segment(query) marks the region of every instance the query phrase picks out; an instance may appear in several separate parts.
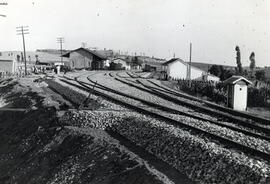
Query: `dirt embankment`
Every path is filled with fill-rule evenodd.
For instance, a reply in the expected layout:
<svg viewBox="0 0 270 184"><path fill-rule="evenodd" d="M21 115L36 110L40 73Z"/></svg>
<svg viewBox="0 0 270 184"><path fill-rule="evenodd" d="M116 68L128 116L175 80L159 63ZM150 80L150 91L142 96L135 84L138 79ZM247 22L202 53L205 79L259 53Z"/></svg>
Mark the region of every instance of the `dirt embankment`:
<svg viewBox="0 0 270 184"><path fill-rule="evenodd" d="M57 109L71 105L60 96L44 86L32 82L32 79L25 79L19 82L15 81L1 82L0 95L3 100L3 106L0 110L0 183L6 184L13 183L114 183L172 183L168 178L149 166L145 161L122 146L105 132L101 130L96 130L89 128L82 129L74 126L64 126L59 124L56 117ZM8 108L13 110L6 111L2 108ZM24 112L18 109L24 109Z"/></svg>

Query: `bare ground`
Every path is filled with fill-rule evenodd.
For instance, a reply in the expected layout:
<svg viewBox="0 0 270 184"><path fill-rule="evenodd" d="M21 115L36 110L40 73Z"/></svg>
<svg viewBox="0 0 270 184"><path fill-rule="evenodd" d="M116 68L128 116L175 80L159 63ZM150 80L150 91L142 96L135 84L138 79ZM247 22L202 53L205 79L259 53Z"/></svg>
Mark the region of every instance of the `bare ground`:
<svg viewBox="0 0 270 184"><path fill-rule="evenodd" d="M174 183L167 176L157 170L146 161L131 151L104 131L87 128L82 129L74 126L64 126L60 125L56 117L57 111L62 108L73 108L71 104L59 95L44 86L32 82L32 78L18 81L9 81L7 85L0 87L1 96L6 100L4 108L22 108L26 111L0 111L0 183L68 183L137 183Z"/></svg>

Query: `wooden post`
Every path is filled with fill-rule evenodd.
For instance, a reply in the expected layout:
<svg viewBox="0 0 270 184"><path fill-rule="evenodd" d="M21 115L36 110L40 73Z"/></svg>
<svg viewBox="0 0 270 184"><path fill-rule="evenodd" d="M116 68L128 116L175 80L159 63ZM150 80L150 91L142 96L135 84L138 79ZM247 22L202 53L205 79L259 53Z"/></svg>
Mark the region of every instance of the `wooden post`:
<svg viewBox="0 0 270 184"><path fill-rule="evenodd" d="M190 52L189 65L188 77L189 83L190 88L191 86L191 67L192 53L192 43L190 43Z"/></svg>

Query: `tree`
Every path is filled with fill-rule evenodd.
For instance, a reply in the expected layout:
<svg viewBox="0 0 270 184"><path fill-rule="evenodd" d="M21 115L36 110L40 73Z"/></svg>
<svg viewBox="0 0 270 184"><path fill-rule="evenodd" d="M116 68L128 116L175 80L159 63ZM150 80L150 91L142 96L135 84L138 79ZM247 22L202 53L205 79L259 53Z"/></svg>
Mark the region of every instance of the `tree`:
<svg viewBox="0 0 270 184"><path fill-rule="evenodd" d="M255 54L256 53L252 52L249 58L250 62L251 78L252 76L253 78L253 74L255 66Z"/></svg>
<svg viewBox="0 0 270 184"><path fill-rule="evenodd" d="M236 46L235 51L236 49L236 58L237 68L237 72L240 74L242 74L242 68L241 59L241 55L239 46Z"/></svg>
<svg viewBox="0 0 270 184"><path fill-rule="evenodd" d="M230 70L226 69L221 65L212 65L208 71L211 73L209 74L212 74L220 78L221 81L225 80L235 74L234 73L234 72Z"/></svg>
<svg viewBox="0 0 270 184"><path fill-rule="evenodd" d="M234 75L234 72L232 70L228 70L224 69L221 76L220 77L221 82L222 81L227 79Z"/></svg>
<svg viewBox="0 0 270 184"><path fill-rule="evenodd" d="M216 76L220 77L222 71L221 70L220 66L216 65L212 65L209 70L210 74L212 74Z"/></svg>
<svg viewBox="0 0 270 184"><path fill-rule="evenodd" d="M258 70L260 71L256 71L255 76L257 80L259 80L264 81L265 79L265 71L263 70Z"/></svg>

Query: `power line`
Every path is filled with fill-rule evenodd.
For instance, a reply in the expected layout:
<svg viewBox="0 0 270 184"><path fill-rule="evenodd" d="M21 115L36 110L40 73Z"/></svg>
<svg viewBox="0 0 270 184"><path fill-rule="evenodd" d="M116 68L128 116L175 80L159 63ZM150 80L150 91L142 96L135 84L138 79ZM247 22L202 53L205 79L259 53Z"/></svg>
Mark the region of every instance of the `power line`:
<svg viewBox="0 0 270 184"><path fill-rule="evenodd" d="M57 39L57 43L60 43L60 47L61 57L60 55L61 59L61 63L63 64L63 60L62 53L63 55L62 50L62 45L64 42L64 37L58 37Z"/></svg>
<svg viewBox="0 0 270 184"><path fill-rule="evenodd" d="M24 56L23 60L24 58L25 68L25 75L27 75L27 71L26 60L26 53L25 44L25 40L24 36L25 34L29 34L29 30L28 26L18 26L20 27L16 27L17 35L22 35L23 45Z"/></svg>

